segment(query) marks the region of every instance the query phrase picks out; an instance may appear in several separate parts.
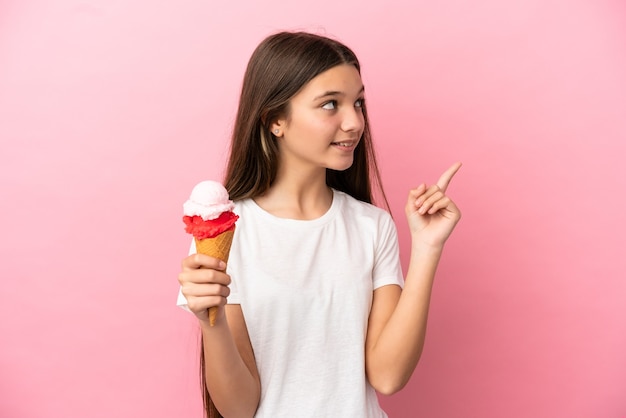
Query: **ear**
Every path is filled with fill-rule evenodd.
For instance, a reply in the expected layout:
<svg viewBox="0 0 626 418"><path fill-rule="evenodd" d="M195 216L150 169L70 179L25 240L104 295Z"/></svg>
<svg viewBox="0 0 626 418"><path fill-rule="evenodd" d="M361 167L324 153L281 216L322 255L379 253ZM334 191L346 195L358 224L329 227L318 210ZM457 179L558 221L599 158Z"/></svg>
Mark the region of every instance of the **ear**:
<svg viewBox="0 0 626 418"><path fill-rule="evenodd" d="M283 120L279 119L270 124L270 128L272 135L273 135L278 138L282 137L284 134L284 130L286 126L286 122Z"/></svg>

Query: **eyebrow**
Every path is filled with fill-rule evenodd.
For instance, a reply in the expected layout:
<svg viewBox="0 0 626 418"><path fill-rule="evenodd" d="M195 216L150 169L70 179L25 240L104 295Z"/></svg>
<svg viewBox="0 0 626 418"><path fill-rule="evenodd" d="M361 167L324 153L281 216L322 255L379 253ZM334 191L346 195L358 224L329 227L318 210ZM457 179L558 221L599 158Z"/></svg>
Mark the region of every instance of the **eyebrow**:
<svg viewBox="0 0 626 418"><path fill-rule="evenodd" d="M324 98L334 96L345 96L345 93L341 91L328 91L318 96L313 100L318 100ZM364 92L365 87L363 85L357 94L359 95Z"/></svg>

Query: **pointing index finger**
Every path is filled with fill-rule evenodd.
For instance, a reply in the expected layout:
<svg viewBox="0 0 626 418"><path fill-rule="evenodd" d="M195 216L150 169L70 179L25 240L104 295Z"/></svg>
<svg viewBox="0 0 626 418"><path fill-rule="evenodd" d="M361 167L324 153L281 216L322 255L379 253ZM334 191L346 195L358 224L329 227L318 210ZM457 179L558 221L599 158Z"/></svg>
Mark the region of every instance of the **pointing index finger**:
<svg viewBox="0 0 626 418"><path fill-rule="evenodd" d="M444 172L436 183L439 188L444 192L445 192L451 180L456 173L462 165L462 163L458 162L454 164Z"/></svg>

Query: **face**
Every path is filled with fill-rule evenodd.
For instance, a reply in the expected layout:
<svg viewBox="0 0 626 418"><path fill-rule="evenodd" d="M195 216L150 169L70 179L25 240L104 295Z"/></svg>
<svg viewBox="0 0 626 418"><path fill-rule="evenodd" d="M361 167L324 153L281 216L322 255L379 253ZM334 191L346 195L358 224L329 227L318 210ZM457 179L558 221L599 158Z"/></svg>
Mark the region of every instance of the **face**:
<svg viewBox="0 0 626 418"><path fill-rule="evenodd" d="M280 164L291 169L305 170L310 169L324 169L328 168L340 171L349 168L353 162L354 151L364 130L364 118L362 107L364 100L364 88L359 73L353 65L339 65L320 74L307 83L290 101L290 113L285 119L276 121L272 126L272 132L278 130L277 139L280 152Z"/></svg>

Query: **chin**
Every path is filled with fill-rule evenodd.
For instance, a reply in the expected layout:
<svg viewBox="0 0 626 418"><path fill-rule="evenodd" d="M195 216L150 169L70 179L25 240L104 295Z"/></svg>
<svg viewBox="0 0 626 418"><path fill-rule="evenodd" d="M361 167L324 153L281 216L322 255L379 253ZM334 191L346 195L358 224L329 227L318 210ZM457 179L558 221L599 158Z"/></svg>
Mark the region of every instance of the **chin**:
<svg viewBox="0 0 626 418"><path fill-rule="evenodd" d="M335 171L344 171L348 169L353 166L353 161L349 161L351 162L332 164L327 167L327 168Z"/></svg>

